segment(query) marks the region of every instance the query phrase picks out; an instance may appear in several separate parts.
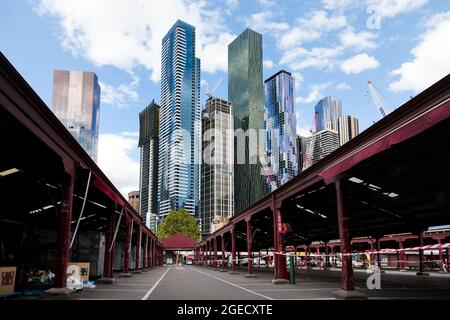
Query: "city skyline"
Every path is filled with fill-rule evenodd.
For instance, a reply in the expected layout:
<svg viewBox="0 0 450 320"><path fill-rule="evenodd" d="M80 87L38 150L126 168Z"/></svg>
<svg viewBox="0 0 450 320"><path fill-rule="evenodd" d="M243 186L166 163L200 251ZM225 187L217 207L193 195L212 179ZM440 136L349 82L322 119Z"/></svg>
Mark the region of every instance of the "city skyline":
<svg viewBox="0 0 450 320"><path fill-rule="evenodd" d="M299 118L298 133L308 132L312 117L314 104L325 95L332 95L343 102L348 113L360 119L360 132L379 119L379 114L367 96L367 80L371 79L390 101L391 109L397 107L423 88L431 84L429 78L414 76L414 91L390 91L389 88L405 75L403 64L411 61L413 69L425 60L426 51L420 49L431 45L435 48L438 43L431 41L432 35L440 36L448 20L449 4L424 2L412 5L406 10L401 8L391 15L382 17L381 28L370 29L366 24L370 16L364 4L338 8L321 4L298 5L298 9L281 12L293 3L284 2L271 9L255 1L255 5L243 3L221 9L223 19L216 23L226 28L209 30L206 15L190 15L195 18L186 18L192 11L183 12L178 6L168 17L168 10L160 10L161 19L154 19L143 10L148 17L144 23L140 18L132 22L134 26L149 24L155 38L179 17L195 25L201 35L200 54L207 58L202 61L206 71L202 73L203 84L202 91L216 83L217 79L226 75L226 52L212 50L216 44L225 46L248 25L264 35L264 78L282 68L300 75L303 80L296 89L296 113ZM89 47L77 46L72 35L67 34L63 22L69 18L68 12L72 12L71 4L60 1L58 6L51 1L37 1L33 4L22 2L4 2L2 13L14 11L21 20L2 15L1 23L2 51L13 59L14 63L47 104L51 106L51 74L54 69L87 70L94 71L99 77L102 90L102 107L99 152L99 164L124 193L138 189L139 163L139 151L137 145L138 122L135 115L153 98L158 101L158 83L153 80L152 64L161 64L158 55L142 55L140 50L135 50L135 62L129 64L129 52L120 52L124 60L117 60L117 50L89 50L107 48L105 41L89 41ZM296 32L305 21L327 21L330 26L317 32L325 36L312 40L299 38ZM351 69L351 63L357 64L368 57L374 58L379 62L378 67L361 71ZM75 29L79 31L83 17L90 11L80 7L79 14L72 22ZM294 65L304 61L321 62L329 63L330 68L316 65ZM105 9L105 17L110 17L121 10L112 5ZM448 55L447 41L437 41L443 47L435 50L444 56ZM217 91L217 97L226 98L227 86L225 82ZM364 48L350 47L356 37L361 37ZM425 67L433 77L433 81L440 78L433 67ZM325 50L327 41L336 44L336 52ZM93 33L87 24L83 32L90 40ZM97 28L98 40L103 37L106 28ZM15 30L23 35L19 39L14 36L16 32L8 34L4 30ZM449 72L447 64L441 64L439 73ZM119 162L123 168L122 172L116 174L113 170ZM435 24L427 23L439 14L443 16ZM300 59L298 55L290 60L288 53L303 55L305 59ZM311 27L310 34L317 34L316 24ZM117 24L117 34L127 34L120 32L123 24ZM139 18L140 11L131 6L126 10L134 10ZM393 75L394 70L402 70L401 74ZM310 59L322 55L324 60ZM234 15L226 15L225 10L230 10ZM156 40L143 34L152 41L160 42L160 38ZM214 3L205 8L211 11ZM239 14L248 18L239 20ZM411 51L418 47L417 55ZM295 71L288 66L297 67ZM297 48L291 43L298 43ZM102 59L108 56L112 59Z"/></svg>

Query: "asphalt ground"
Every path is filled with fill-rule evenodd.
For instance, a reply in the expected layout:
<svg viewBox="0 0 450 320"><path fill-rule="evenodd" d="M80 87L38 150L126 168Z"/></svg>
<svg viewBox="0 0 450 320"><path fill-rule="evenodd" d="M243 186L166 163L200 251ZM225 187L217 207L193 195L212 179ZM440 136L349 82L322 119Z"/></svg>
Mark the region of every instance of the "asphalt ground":
<svg viewBox="0 0 450 320"><path fill-rule="evenodd" d="M271 300L275 299L292 300L330 300L339 299L334 293L341 288L340 279L340 272L336 270L301 270L296 272L296 284L272 284L273 271L265 269L255 271L256 278L246 278L246 269L238 269L238 274L215 271L213 268L191 266L166 266L150 269L139 274L133 274L128 278L119 278L117 274L115 283L111 285L98 284L95 289L84 289L80 292L71 295L71 299L92 300L233 300ZM354 272L356 290L366 295L368 299L439 299L450 300L450 275L432 274L428 276L418 276L414 273L388 272L380 274L379 289L370 290L367 286L367 279L372 275L363 271Z"/></svg>

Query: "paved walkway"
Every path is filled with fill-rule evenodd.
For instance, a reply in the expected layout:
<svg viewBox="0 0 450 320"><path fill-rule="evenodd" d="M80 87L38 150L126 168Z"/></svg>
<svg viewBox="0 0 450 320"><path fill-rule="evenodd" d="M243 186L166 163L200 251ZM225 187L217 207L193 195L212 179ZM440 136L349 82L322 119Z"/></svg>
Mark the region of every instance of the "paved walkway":
<svg viewBox="0 0 450 320"><path fill-rule="evenodd" d="M145 300L246 300L297 299L337 299L333 292L340 288L340 272L335 271L309 270L302 270L297 273L297 285L288 284L274 285L271 282L273 275L271 270L262 270L256 271L257 278L245 278L245 269L239 270L239 274L233 275L226 272L220 272L196 266L166 266L149 270L140 274L134 274L129 278L117 278L114 285L98 285L96 289L86 289L72 296L73 299L122 299ZM366 285L366 280L371 275L363 272L355 272L355 283L358 290L364 293L371 299L450 299L450 277L440 277L412 276L408 274L381 274L381 290L369 290Z"/></svg>

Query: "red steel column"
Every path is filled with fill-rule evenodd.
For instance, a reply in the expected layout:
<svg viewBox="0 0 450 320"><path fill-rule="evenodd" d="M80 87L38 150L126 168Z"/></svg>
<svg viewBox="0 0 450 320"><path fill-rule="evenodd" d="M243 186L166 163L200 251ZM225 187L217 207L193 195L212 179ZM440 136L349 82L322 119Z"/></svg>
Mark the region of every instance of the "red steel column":
<svg viewBox="0 0 450 320"><path fill-rule="evenodd" d="M274 225L274 263L275 261L274 267L275 279L284 279L289 280L289 275L287 269L286 259L284 255L284 246L282 230L283 216L283 212L278 208L274 210L274 219L273 217ZM281 254L275 254L279 252Z"/></svg>
<svg viewBox="0 0 450 320"><path fill-rule="evenodd" d="M114 218L115 220L115 210L114 208L107 223L105 238L105 248L104 263L103 278L112 278L113 273L112 270L112 254L113 250L110 251L112 241L114 232L115 223Z"/></svg>
<svg viewBox="0 0 450 320"><path fill-rule="evenodd" d="M222 256L222 271L225 271L225 265L226 261L225 256L225 247L224 234L222 234L221 237Z"/></svg>
<svg viewBox="0 0 450 320"><path fill-rule="evenodd" d="M123 251L124 257L124 273L129 273L130 259L130 242L132 234L131 225L131 223L127 221L126 226L126 232L124 246L124 253Z"/></svg>
<svg viewBox="0 0 450 320"><path fill-rule="evenodd" d="M377 265L380 271L382 270L381 261L381 256L380 252L381 248L380 242L380 238L376 238L377 250L377 255L376 253L377 259Z"/></svg>
<svg viewBox="0 0 450 320"><path fill-rule="evenodd" d="M439 248L439 253L440 267L440 271L444 271L445 270L444 267L444 261L442 249L443 248ZM442 243L441 238L436 239L438 240L438 244L441 245Z"/></svg>
<svg viewBox="0 0 450 320"><path fill-rule="evenodd" d="M142 237L142 230L140 226L139 229L139 234L136 245L135 262L135 270L138 270L139 268L140 256Z"/></svg>
<svg viewBox="0 0 450 320"><path fill-rule="evenodd" d="M253 230L251 222L251 218L250 218L246 221L247 227L247 248L248 256L247 254L248 260L248 273L249 275L253 274L253 254L252 250L253 234Z"/></svg>
<svg viewBox="0 0 450 320"><path fill-rule="evenodd" d="M218 263L217 246L217 238L215 235L214 238L213 242L214 248L214 260L213 265L215 270L216 269L217 271L218 267Z"/></svg>
<svg viewBox="0 0 450 320"><path fill-rule="evenodd" d="M347 210L340 179L335 182L337 204L339 233L341 242L342 264L341 276L342 286L344 290L348 291L355 290L353 271L352 260L351 255L345 255L347 254L351 254L351 239L349 227L349 216Z"/></svg>
<svg viewBox="0 0 450 320"><path fill-rule="evenodd" d="M318 246L320 245L316 246L316 255L317 255L316 259L319 269L322 269L322 262L320 254L320 246Z"/></svg>
<svg viewBox="0 0 450 320"><path fill-rule="evenodd" d="M58 222L59 230L58 228L57 251L55 273L55 288L67 288L67 271L68 261L71 230L72 206L74 183L74 177L72 175L65 173L62 184L61 207L58 217Z"/></svg>
<svg viewBox="0 0 450 320"><path fill-rule="evenodd" d="M423 250L421 249L419 251L419 270L418 275L424 274L423 265ZM423 238L423 232L422 232L418 233L418 235L421 248L424 245Z"/></svg>
<svg viewBox="0 0 450 320"><path fill-rule="evenodd" d="M404 270L405 268L404 251L399 251L399 268L400 270ZM403 242L401 237L398 237L399 249L403 249Z"/></svg>
<svg viewBox="0 0 450 320"><path fill-rule="evenodd" d="M232 253L232 260L231 264L232 268L232 272L235 273L236 271L236 238L236 232L235 225L233 225L231 231L231 235Z"/></svg>
<svg viewBox="0 0 450 320"><path fill-rule="evenodd" d="M209 239L206 243L207 259L207 267L211 266L210 265L210 246Z"/></svg>

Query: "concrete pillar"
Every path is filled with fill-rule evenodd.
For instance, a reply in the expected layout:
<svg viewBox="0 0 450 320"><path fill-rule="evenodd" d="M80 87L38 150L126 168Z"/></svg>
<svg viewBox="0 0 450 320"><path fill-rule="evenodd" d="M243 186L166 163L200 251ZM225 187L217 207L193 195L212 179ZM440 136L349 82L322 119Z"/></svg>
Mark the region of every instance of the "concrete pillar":
<svg viewBox="0 0 450 320"><path fill-rule="evenodd" d="M56 259L54 288L59 289L65 289L67 286L67 270L69 253L69 249L71 233L72 204L73 198L74 181L75 177L66 173L64 176L62 184L61 207L58 217L57 255Z"/></svg>
<svg viewBox="0 0 450 320"><path fill-rule="evenodd" d="M232 268L232 273L236 273L236 230L235 225L232 226L231 235L232 253L232 260L231 264Z"/></svg>
<svg viewBox="0 0 450 320"><path fill-rule="evenodd" d="M253 272L253 253L252 249L253 235L253 230L251 222L251 218L250 218L246 221L247 229L247 245L248 269L248 273L245 277L254 277Z"/></svg>
<svg viewBox="0 0 450 320"><path fill-rule="evenodd" d="M351 239L349 225L349 221L350 219L346 204L346 200L344 197L340 179L335 182L337 203L338 221L339 232L341 243L342 265L341 275L342 287L343 291L351 291L355 290L354 277L353 272L352 259L351 252Z"/></svg>

